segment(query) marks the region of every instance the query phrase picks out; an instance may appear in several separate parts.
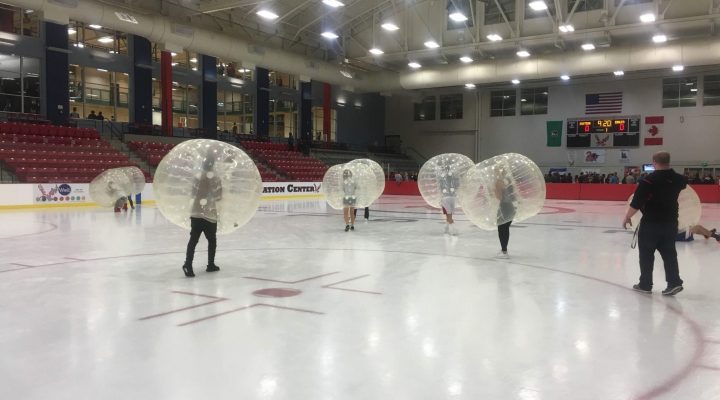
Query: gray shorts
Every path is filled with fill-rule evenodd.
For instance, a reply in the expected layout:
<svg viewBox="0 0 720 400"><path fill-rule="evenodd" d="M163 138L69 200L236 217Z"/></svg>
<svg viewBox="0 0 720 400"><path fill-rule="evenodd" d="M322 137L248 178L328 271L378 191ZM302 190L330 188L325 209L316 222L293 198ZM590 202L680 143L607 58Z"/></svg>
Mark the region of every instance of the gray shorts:
<svg viewBox="0 0 720 400"><path fill-rule="evenodd" d="M344 196L343 199L343 205L346 207L354 207L356 204L356 197L354 196Z"/></svg>

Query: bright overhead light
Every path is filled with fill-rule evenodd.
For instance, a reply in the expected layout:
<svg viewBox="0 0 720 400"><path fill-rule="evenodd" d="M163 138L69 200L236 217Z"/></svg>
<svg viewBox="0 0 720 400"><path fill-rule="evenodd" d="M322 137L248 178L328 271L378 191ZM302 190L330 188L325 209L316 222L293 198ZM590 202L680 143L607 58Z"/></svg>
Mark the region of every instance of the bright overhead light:
<svg viewBox="0 0 720 400"><path fill-rule="evenodd" d="M102 72L108 72L108 70L106 69L97 68L97 71Z"/></svg>
<svg viewBox="0 0 720 400"><path fill-rule="evenodd" d="M454 12L450 14L449 13L449 18L454 21L457 22L464 22L468 20L468 18L463 14L459 12Z"/></svg>
<svg viewBox="0 0 720 400"><path fill-rule="evenodd" d="M117 53L113 50L110 50L109 53L111 54L115 54Z"/></svg>
<svg viewBox="0 0 720 400"><path fill-rule="evenodd" d="M692 92L696 92L699 90L697 88L693 88L689 90Z"/></svg>
<svg viewBox="0 0 720 400"><path fill-rule="evenodd" d="M469 63L474 61L471 57L467 56L463 56L462 58L461 56L459 60L464 63Z"/></svg>
<svg viewBox="0 0 720 400"><path fill-rule="evenodd" d="M521 84L520 83L521 81L517 79L514 79L510 82L515 85Z"/></svg>
<svg viewBox="0 0 720 400"><path fill-rule="evenodd" d="M411 62L407 65L411 68L416 69L421 68L421 64L420 64L417 62Z"/></svg>
<svg viewBox="0 0 720 400"><path fill-rule="evenodd" d="M172 64L171 62L171 66L176 66L179 64L177 62L173 62Z"/></svg>
<svg viewBox="0 0 720 400"><path fill-rule="evenodd" d="M561 78L561 80L566 81L570 80L570 76L568 75L563 75L559 78Z"/></svg>
<svg viewBox="0 0 720 400"><path fill-rule="evenodd" d="M175 52L171 52L171 56L173 57L177 56L177 53Z"/></svg>
<svg viewBox="0 0 720 400"><path fill-rule="evenodd" d="M521 102L527 102L527 99L523 98L522 97Z"/></svg>
<svg viewBox="0 0 720 400"><path fill-rule="evenodd" d="M381 25L382 28L388 31L396 31L400 28L398 26L393 23L389 22L386 22Z"/></svg>
<svg viewBox="0 0 720 400"><path fill-rule="evenodd" d="M667 42L667 36L663 34L657 34L652 37L653 42L656 43L663 43Z"/></svg>
<svg viewBox="0 0 720 400"><path fill-rule="evenodd" d="M502 36L501 36L498 34L495 33L487 35L487 39L494 42L501 41L503 40Z"/></svg>
<svg viewBox="0 0 720 400"><path fill-rule="evenodd" d="M427 48L434 49L440 47L440 45L436 42L433 40L428 40L430 41L426 41L424 44Z"/></svg>
<svg viewBox="0 0 720 400"><path fill-rule="evenodd" d="M642 14L639 18L641 22L646 23L650 23L655 21L657 19L656 18L655 14L651 13L647 13L646 14Z"/></svg>
<svg viewBox="0 0 720 400"><path fill-rule="evenodd" d="M102 26L95 24L91 24L87 26L90 28L94 29L98 30L96 29L102 29Z"/></svg>
<svg viewBox="0 0 720 400"><path fill-rule="evenodd" d="M561 33L570 33L575 31L575 29L573 25L569 24L564 24L566 25L561 25L560 24L559 29Z"/></svg>
<svg viewBox="0 0 720 400"><path fill-rule="evenodd" d="M616 70L618 71L614 71L614 75L617 76L622 76L624 75L624 71L620 70Z"/></svg>
<svg viewBox="0 0 720 400"><path fill-rule="evenodd" d="M672 68L672 70L676 72L680 72L684 70L684 66L682 65L674 65Z"/></svg>
<svg viewBox="0 0 720 400"><path fill-rule="evenodd" d="M528 5L532 10L537 11L542 11L547 9L548 8L547 4L543 1L541 0L537 0L539 1L531 1Z"/></svg>
<svg viewBox="0 0 720 400"><path fill-rule="evenodd" d="M192 67L192 69L191 67L192 71L196 71L199 69L196 67Z"/></svg>
<svg viewBox="0 0 720 400"><path fill-rule="evenodd" d="M526 58L530 56L532 54L526 50L521 50L516 53L517 55L518 56L522 58Z"/></svg>
<svg viewBox="0 0 720 400"><path fill-rule="evenodd" d="M77 43L73 44L74 47L83 48L85 47L83 43Z"/></svg>
<svg viewBox="0 0 720 400"><path fill-rule="evenodd" d="M339 36L333 32L329 31L327 31L320 34L324 37L328 39L337 39Z"/></svg>
<svg viewBox="0 0 720 400"><path fill-rule="evenodd" d="M347 78L352 79L353 77L353 75L349 72L344 70L340 70L340 74Z"/></svg>
<svg viewBox="0 0 720 400"><path fill-rule="evenodd" d="M334 8L344 6L344 3L341 2L337 0L323 0L323 3Z"/></svg>
<svg viewBox="0 0 720 400"><path fill-rule="evenodd" d="M384 54L384 51L378 48L373 48L369 49L369 52L375 55L380 55Z"/></svg>
<svg viewBox="0 0 720 400"><path fill-rule="evenodd" d="M197 61L197 58L194 57L190 59L190 62L195 63L197 63L198 59Z"/></svg>
<svg viewBox="0 0 720 400"><path fill-rule="evenodd" d="M107 37L102 37L98 39L98 42L103 43L109 43L113 42L114 39L112 37L106 36Z"/></svg>
<svg viewBox="0 0 720 400"><path fill-rule="evenodd" d="M75 34L78 32L73 28L68 28L68 34L73 35L71 34Z"/></svg>
<svg viewBox="0 0 720 400"><path fill-rule="evenodd" d="M465 86L465 88L472 89L476 87L476 85L472 83L466 83Z"/></svg>
<svg viewBox="0 0 720 400"><path fill-rule="evenodd" d="M273 20L278 18L278 15L271 11L267 10L259 10L256 14L261 17L268 20Z"/></svg>
<svg viewBox="0 0 720 400"><path fill-rule="evenodd" d="M586 44L582 44L581 48L585 51L588 51L595 50L595 48L594 44L590 43L584 43Z"/></svg>

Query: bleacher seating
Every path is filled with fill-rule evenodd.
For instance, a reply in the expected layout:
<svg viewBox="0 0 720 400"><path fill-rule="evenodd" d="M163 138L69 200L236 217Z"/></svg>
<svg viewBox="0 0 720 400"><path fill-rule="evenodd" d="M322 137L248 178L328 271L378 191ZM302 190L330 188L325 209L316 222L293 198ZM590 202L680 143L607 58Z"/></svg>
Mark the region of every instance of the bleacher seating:
<svg viewBox="0 0 720 400"><path fill-rule="evenodd" d="M61 126L12 123L0 123L0 158L21 182L66 183L90 182L97 174L109 168L134 165L126 156L110 146L108 142L102 140L96 130Z"/></svg>
<svg viewBox="0 0 720 400"><path fill-rule="evenodd" d="M331 166L339 164L346 163L355 159L364 158L368 158L367 153L347 151L323 150L317 150L317 149L312 152L312 155L319 159L327 165Z"/></svg>
<svg viewBox="0 0 720 400"><path fill-rule="evenodd" d="M326 165L316 158L302 155L300 152L288 150L287 144L252 141L245 141L241 143L243 147L249 151L251 155L260 160L281 173L287 175L288 179L298 181L321 181L327 168Z"/></svg>

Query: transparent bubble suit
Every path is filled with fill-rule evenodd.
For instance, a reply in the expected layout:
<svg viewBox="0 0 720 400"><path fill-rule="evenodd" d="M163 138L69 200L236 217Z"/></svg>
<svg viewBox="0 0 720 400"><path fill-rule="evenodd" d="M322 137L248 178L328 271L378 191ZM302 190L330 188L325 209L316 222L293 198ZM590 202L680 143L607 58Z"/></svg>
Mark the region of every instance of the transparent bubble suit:
<svg viewBox="0 0 720 400"><path fill-rule="evenodd" d="M688 185L685 189L681 191L678 197L679 214L678 221L678 231L685 231L690 227L698 224L701 218L702 209L700 200L693 188ZM631 219L634 228L639 225L643 213L637 212ZM628 204L632 202L633 194L628 199Z"/></svg>
<svg viewBox="0 0 720 400"><path fill-rule="evenodd" d="M145 176L141 170L137 167L133 166L134 167L124 167L120 168L128 177L132 185L132 190L130 194L136 194L141 193L145 186Z"/></svg>
<svg viewBox="0 0 720 400"><path fill-rule="evenodd" d="M474 165L473 161L468 157L464 155L455 153L445 153L433 157L426 162L421 168L418 175L418 185L420 193L426 202L433 207L437 208L441 208L441 201L443 197L457 197L457 194L462 176Z"/></svg>
<svg viewBox="0 0 720 400"><path fill-rule="evenodd" d="M469 169L461 181L458 200L465 214L472 223L485 230L493 230L499 225L512 221L520 222L538 214L542 210L546 195L546 188L543 175L538 166L530 159L520 154L514 153L508 153L493 157L480 163Z"/></svg>
<svg viewBox="0 0 720 400"><path fill-rule="evenodd" d="M356 208L362 208L367 207L376 199L375 195L377 191L377 178L371 167L366 164L349 162L350 163L340 164L333 166L327 170L324 176L322 186L322 191L326 198L327 203L333 208L339 210L349 206Z"/></svg>
<svg viewBox="0 0 720 400"><path fill-rule="evenodd" d="M373 201L380 197L384 191L386 179L385 178L385 174L382 168L382 166L373 160L369 159L357 159L350 162L351 163L359 163L364 164L370 167L375 176L375 184L373 187Z"/></svg>
<svg viewBox="0 0 720 400"><path fill-rule="evenodd" d="M191 216L218 221L217 234L231 233L249 221L254 215L258 207L263 186L259 172L252 159L239 148L226 143L208 139L187 140L174 147L161 161L155 173L153 187L157 205L163 215L174 224L189 230Z"/></svg>
<svg viewBox="0 0 720 400"><path fill-rule="evenodd" d="M112 168L104 171L94 178L89 185L90 196L95 203L103 207L114 207L118 199L126 197L133 194L133 184L125 171L121 168Z"/></svg>

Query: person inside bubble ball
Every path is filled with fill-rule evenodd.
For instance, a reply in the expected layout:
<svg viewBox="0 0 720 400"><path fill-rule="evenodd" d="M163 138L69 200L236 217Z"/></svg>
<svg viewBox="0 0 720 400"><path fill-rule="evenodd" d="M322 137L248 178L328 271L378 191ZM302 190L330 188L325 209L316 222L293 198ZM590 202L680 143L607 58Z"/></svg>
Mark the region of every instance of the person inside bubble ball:
<svg viewBox="0 0 720 400"><path fill-rule="evenodd" d="M499 169L497 178L495 182L494 193L499 202L497 213L498 234L501 247L501 252L497 254L497 258L509 258L507 247L509 242L510 234L510 226L514 217L516 212L516 208L513 202L515 199L515 193L511 178L504 168Z"/></svg>
<svg viewBox="0 0 720 400"><path fill-rule="evenodd" d="M126 200L127 202L126 196L120 195L119 190L116 186L114 181L109 181L106 191L108 195L112 197L117 197L114 206L114 212L119 212L124 209L127 210L127 205Z"/></svg>
<svg viewBox="0 0 720 400"><path fill-rule="evenodd" d="M196 179L193 185L193 202L191 212L191 230L186 252L186 258L182 269L186 277L194 277L193 262L195 249L201 234L204 234L208 242L208 263L205 272L215 272L221 270L214 262L216 250L216 238L218 214L217 209L217 204L222 198L222 182L215 172L215 161L209 153L202 165L202 171Z"/></svg>
<svg viewBox="0 0 720 400"><path fill-rule="evenodd" d="M457 230L454 226L453 214L456 207L456 197L460 179L453 173L449 164L441 167L442 169L441 175L439 181L440 188L442 193L441 202L442 211L446 218L445 234L457 235Z"/></svg>
<svg viewBox="0 0 720 400"><path fill-rule="evenodd" d="M344 220L346 224L345 231L354 230L356 197L355 192L357 188L357 184L352 173L348 168L343 171L343 204Z"/></svg>

